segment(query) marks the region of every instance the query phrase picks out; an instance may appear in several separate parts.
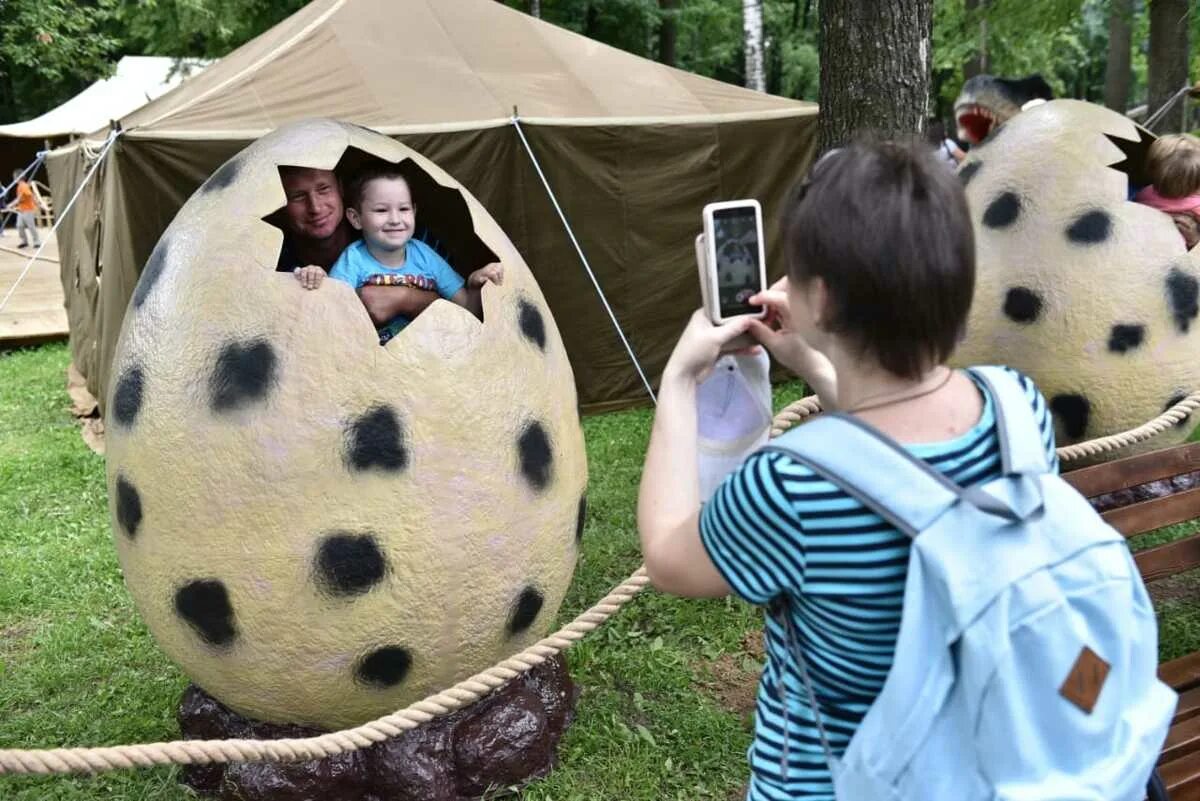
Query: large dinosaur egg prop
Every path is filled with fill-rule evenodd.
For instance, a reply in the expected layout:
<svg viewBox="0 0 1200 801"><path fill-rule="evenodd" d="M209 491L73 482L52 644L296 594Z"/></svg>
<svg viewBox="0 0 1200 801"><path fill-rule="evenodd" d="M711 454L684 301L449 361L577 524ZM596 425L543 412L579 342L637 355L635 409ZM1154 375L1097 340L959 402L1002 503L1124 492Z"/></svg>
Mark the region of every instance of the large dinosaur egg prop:
<svg viewBox="0 0 1200 801"><path fill-rule="evenodd" d="M1147 422L1200 387L1200 252L1188 253L1170 217L1152 208L1127 200L1131 174L1137 186L1144 184L1144 154L1152 137L1123 116L1083 101L1057 100L1022 111L971 152L960 168L974 224L978 257L977 284L966 340L955 358L962 363L1004 363L1031 375L1051 405L1059 445L1122 432ZM1143 451L1183 441L1196 423L1190 420L1140 446Z"/></svg>
<svg viewBox="0 0 1200 801"><path fill-rule="evenodd" d="M545 300L519 253L481 205L446 173L407 147L366 129L325 120L287 126L252 144L219 169L188 201L161 238L136 288L121 332L108 406L108 484L115 542L129 590L159 644L195 682L231 708L254 719L335 727L357 724L436 692L525 648L548 632L572 576L584 511L586 461L571 367ZM284 205L279 165L332 169L350 154L398 163L410 173L418 221L467 254L452 265L464 275L494 259L504 263L504 281L483 289L483 322L450 301L437 300L383 348L355 290L331 278L307 292L291 274L275 271L283 234L267 220Z"/></svg>

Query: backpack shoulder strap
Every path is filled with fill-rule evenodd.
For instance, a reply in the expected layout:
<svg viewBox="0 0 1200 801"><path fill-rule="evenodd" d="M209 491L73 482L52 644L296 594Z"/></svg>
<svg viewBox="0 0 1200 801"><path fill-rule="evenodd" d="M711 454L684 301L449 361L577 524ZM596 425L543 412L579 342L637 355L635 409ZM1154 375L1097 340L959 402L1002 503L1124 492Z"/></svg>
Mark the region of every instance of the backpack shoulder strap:
<svg viewBox="0 0 1200 801"><path fill-rule="evenodd" d="M840 413L826 413L780 436L762 449L786 454L841 488L912 538L925 529L959 499L963 490L941 474L910 454L876 429L857 419Z"/></svg>
<svg viewBox="0 0 1200 801"><path fill-rule="evenodd" d="M1045 473L1049 470L1041 431L1029 400L1020 382L1012 372L998 366L970 367L970 372L985 384L993 397L1004 475L1035 475Z"/></svg>

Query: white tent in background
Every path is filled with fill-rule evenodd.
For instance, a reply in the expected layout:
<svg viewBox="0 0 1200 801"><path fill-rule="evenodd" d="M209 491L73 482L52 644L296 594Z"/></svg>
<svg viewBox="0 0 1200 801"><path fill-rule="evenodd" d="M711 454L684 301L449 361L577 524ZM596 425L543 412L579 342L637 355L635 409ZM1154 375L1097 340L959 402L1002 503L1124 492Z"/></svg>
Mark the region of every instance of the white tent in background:
<svg viewBox="0 0 1200 801"><path fill-rule="evenodd" d="M105 127L112 120L119 119L168 91L185 79L203 70L208 62L195 60L181 60L168 57L126 56L121 58L112 77L98 81L57 107L31 120L0 126L0 137L40 139L84 135Z"/></svg>

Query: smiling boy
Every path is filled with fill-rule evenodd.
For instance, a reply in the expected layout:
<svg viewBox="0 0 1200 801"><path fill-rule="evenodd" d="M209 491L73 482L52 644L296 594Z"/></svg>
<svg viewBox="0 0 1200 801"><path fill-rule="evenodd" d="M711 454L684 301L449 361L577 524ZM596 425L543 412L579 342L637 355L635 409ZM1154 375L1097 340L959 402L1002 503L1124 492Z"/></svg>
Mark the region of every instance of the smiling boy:
<svg viewBox="0 0 1200 801"><path fill-rule="evenodd" d="M433 289L442 297L468 309L478 318L482 318L481 286L489 281L499 285L503 279L503 265L494 262L471 273L465 282L436 251L421 241L413 239L416 211L408 182L394 165L380 165L367 168L351 182L347 196L346 217L352 226L362 233L362 239L347 247L330 269L330 277L348 283L357 290L384 343L411 322L387 291L363 292L364 287Z"/></svg>

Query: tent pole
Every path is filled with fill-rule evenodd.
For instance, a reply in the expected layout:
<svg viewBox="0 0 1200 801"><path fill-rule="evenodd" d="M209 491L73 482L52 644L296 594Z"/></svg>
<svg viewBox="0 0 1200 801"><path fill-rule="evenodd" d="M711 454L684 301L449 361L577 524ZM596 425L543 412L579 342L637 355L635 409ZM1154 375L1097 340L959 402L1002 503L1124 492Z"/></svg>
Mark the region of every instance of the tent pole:
<svg viewBox="0 0 1200 801"><path fill-rule="evenodd" d="M511 120L532 163L581 261L640 378L653 403L657 404L657 398L647 377L638 359L624 333L566 217L524 133L514 108L514 114Z"/></svg>
<svg viewBox="0 0 1200 801"><path fill-rule="evenodd" d="M97 170L121 131L117 129L111 132L96 160L73 195L60 213L56 214L56 220L47 235L28 261L21 273L0 302L1 313L45 247L49 242L50 236L55 234L58 228L69 212L72 206ZM37 164L44 158L44 154L40 154Z"/></svg>

